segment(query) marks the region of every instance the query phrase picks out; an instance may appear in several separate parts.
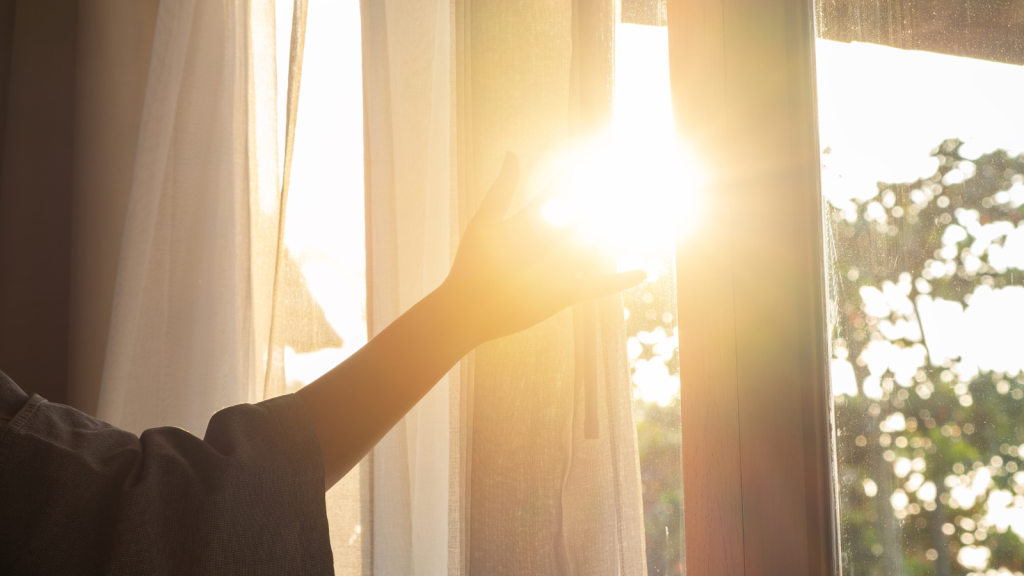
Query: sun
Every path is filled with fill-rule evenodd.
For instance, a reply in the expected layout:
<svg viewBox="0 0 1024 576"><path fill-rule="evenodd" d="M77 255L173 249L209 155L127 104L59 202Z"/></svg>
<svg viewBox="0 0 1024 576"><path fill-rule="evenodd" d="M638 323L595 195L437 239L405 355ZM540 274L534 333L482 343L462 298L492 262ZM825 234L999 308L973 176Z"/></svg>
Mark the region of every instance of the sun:
<svg viewBox="0 0 1024 576"><path fill-rule="evenodd" d="M700 195L703 179L690 151L676 133L673 121L667 55L667 28L620 23L617 30L615 95L612 121L607 131L588 142L579 143L563 163L565 189L544 205L543 214L555 226L573 225L586 240L622 258L670 250L679 234L685 234L700 211Z"/></svg>

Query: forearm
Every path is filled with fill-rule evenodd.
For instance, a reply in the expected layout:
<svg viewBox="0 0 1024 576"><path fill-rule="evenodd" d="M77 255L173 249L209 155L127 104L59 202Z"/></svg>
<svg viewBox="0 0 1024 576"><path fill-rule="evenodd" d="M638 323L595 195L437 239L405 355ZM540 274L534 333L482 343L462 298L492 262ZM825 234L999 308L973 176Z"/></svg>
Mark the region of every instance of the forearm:
<svg viewBox="0 0 1024 576"><path fill-rule="evenodd" d="M328 488L344 476L460 359L480 343L529 328L574 303L612 294L639 283L646 276L642 271L596 276L585 274L599 262L597 250L573 240L572 231L552 228L542 219L539 199L505 220L518 178L518 165L514 155L508 153L499 176L466 229L446 282L392 323L353 356L299 392L311 414L323 452Z"/></svg>
<svg viewBox="0 0 1024 576"><path fill-rule="evenodd" d="M356 465L373 447L450 369L478 343L471 326L473 319L468 317L458 295L444 284L415 305L344 362L298 392L311 414L323 451L326 473L326 487L330 487Z"/></svg>

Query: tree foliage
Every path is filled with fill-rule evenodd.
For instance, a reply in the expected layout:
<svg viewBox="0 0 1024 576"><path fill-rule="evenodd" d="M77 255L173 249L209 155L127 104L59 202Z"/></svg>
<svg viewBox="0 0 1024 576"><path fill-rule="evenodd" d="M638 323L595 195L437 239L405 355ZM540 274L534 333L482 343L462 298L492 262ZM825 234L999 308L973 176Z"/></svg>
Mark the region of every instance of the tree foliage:
<svg viewBox="0 0 1024 576"><path fill-rule="evenodd" d="M970 160L959 155L960 141L947 140L932 152L940 166L933 176L908 184L879 184L876 197L830 208L832 277L834 382L844 367L852 367L857 390L836 397L835 420L838 449L842 556L845 573L876 575L962 575L1024 572L1024 373L1005 373L969 367L961 357L942 358L921 327L921 306L940 300L967 306L979 290L999 290L1024 284L1024 271L1006 263L1004 245L1021 223L1024 209L1017 197L1024 177L1024 159L998 151ZM881 371L878 356L883 349L899 361ZM1020 518L1021 525L1007 525L1010 518Z"/></svg>

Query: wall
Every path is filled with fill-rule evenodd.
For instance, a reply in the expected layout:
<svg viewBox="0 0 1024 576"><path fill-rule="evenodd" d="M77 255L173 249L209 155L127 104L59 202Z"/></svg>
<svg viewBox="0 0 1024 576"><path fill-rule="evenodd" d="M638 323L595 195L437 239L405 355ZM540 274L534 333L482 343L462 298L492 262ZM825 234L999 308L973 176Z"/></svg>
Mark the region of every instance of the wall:
<svg viewBox="0 0 1024 576"><path fill-rule="evenodd" d="M83 0L79 3L77 84L76 91L70 278L68 403L93 415L97 405L123 229L129 194L159 0Z"/></svg>
<svg viewBox="0 0 1024 576"><path fill-rule="evenodd" d="M159 0L0 0L0 367L26 391L94 413L98 397L121 240Z"/></svg>
<svg viewBox="0 0 1024 576"><path fill-rule="evenodd" d="M22 0L4 3L4 26L8 38L0 38L10 48L0 53L7 61L3 157L0 166L0 368L26 389L60 403L67 400L69 292L71 229L72 165L77 1L71 0Z"/></svg>

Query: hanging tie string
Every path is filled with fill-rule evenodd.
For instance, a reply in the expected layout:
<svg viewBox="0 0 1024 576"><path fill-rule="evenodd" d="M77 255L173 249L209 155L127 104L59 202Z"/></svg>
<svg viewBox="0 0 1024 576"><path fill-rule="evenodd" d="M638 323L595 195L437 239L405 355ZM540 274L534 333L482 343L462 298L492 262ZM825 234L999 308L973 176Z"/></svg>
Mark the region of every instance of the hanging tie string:
<svg viewBox="0 0 1024 576"><path fill-rule="evenodd" d="M598 348L597 305L597 300L589 300L581 304L583 315L582 321L584 337L584 402L585 408L584 435L586 439L599 439L598 392L597 360L599 352Z"/></svg>

